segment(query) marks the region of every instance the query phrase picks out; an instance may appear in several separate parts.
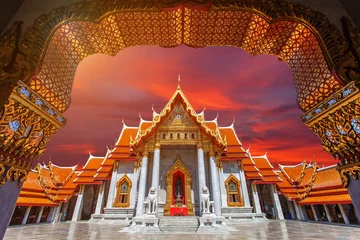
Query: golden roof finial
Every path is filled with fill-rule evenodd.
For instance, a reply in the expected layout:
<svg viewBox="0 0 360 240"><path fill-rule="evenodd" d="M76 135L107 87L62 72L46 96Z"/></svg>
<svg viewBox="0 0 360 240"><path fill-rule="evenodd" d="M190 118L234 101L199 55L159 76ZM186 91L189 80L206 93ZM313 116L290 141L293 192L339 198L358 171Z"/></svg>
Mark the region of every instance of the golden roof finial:
<svg viewBox="0 0 360 240"><path fill-rule="evenodd" d="M180 90L180 73L178 76L178 84L177 89Z"/></svg>

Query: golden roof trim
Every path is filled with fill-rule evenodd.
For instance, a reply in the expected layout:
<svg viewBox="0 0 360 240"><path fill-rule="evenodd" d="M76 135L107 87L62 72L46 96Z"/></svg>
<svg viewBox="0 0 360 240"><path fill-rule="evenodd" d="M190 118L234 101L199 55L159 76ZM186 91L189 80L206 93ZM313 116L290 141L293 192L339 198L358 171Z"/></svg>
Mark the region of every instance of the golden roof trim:
<svg viewBox="0 0 360 240"><path fill-rule="evenodd" d="M191 117L195 118L197 124L205 130L205 132L215 139L221 148L225 149L227 145L226 138L222 139L220 134L216 131L214 131L207 127L204 117L196 113L180 88L178 88L163 109L158 115L154 115L151 126L144 130L139 129L136 138L130 141L130 147L132 148L138 146L142 142L143 138L152 132L156 128L163 118L167 116L171 112L173 104L175 103L175 99L179 94L186 106L185 110Z"/></svg>

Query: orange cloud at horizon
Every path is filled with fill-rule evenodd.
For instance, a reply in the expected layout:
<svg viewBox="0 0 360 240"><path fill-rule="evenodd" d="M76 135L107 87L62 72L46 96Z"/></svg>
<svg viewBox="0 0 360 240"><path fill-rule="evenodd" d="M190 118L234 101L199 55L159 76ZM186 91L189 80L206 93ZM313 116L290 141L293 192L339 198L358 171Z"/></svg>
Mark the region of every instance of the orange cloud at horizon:
<svg viewBox="0 0 360 240"><path fill-rule="evenodd" d="M88 158L86 151L90 149L93 155L104 156L106 152L106 146L113 146L120 133L123 117L128 126L139 126L139 112L144 119L151 120L152 114L152 104L158 113L165 105L177 87L177 76L181 73L181 87L193 107L199 112L205 107L205 118L212 121L219 112L219 126L228 126L236 119L235 125L237 133L242 140L245 148L249 146L253 155L263 155L267 151L268 157L273 163L296 164L302 161L305 156L308 161L313 161L315 155L318 162L328 165L336 163L331 156L323 151L319 138L301 123L300 117L302 113L296 103L296 94L290 71L285 63L270 55L252 57L244 51L236 48L214 47L195 49L181 46L173 49L154 47L132 47L123 50L114 57L99 55L90 56L80 63L75 77L71 105L65 115L68 119L67 126L56 134L50 142L43 159L51 153L53 162L59 165L67 165L84 164Z"/></svg>

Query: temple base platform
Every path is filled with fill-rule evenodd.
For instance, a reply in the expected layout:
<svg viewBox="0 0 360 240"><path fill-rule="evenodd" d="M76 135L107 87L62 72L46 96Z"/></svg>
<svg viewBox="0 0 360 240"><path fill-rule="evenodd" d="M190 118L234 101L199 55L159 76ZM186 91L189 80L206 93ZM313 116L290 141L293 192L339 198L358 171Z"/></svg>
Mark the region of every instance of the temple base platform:
<svg viewBox="0 0 360 240"><path fill-rule="evenodd" d="M265 213L253 213L252 210L254 208L250 207L226 207L228 208L223 208L221 209L222 215L222 217L229 220L236 219L266 219Z"/></svg>
<svg viewBox="0 0 360 240"><path fill-rule="evenodd" d="M104 213L102 214L92 214L90 219L89 222L97 222L107 220L118 221L116 222L123 221L124 223L125 224L130 224L133 218L134 214L134 209L118 208L104 208Z"/></svg>

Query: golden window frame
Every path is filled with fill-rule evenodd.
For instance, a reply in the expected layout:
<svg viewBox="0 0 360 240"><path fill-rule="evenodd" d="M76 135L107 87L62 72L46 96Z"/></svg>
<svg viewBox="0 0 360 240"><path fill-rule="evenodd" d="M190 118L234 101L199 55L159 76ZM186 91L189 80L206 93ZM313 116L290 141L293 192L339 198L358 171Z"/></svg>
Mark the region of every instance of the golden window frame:
<svg viewBox="0 0 360 240"><path fill-rule="evenodd" d="M228 207L240 207L244 206L242 195L240 189L240 181L231 173L230 175L225 182L227 197L227 203ZM236 194L238 194L238 202L231 202L230 199L230 194L234 194L236 192L230 192L229 185L229 183L232 181L234 181L236 185L237 189Z"/></svg>
<svg viewBox="0 0 360 240"><path fill-rule="evenodd" d="M130 195L132 184L132 183L129 177L128 177L126 173L117 183L117 188L116 197L114 203L114 207L118 207L122 208L129 207L130 205ZM128 184L128 189L126 193L122 193L121 190L121 185L125 182L129 183ZM121 195L127 195L127 201L124 203L120 203L118 202L120 198Z"/></svg>

